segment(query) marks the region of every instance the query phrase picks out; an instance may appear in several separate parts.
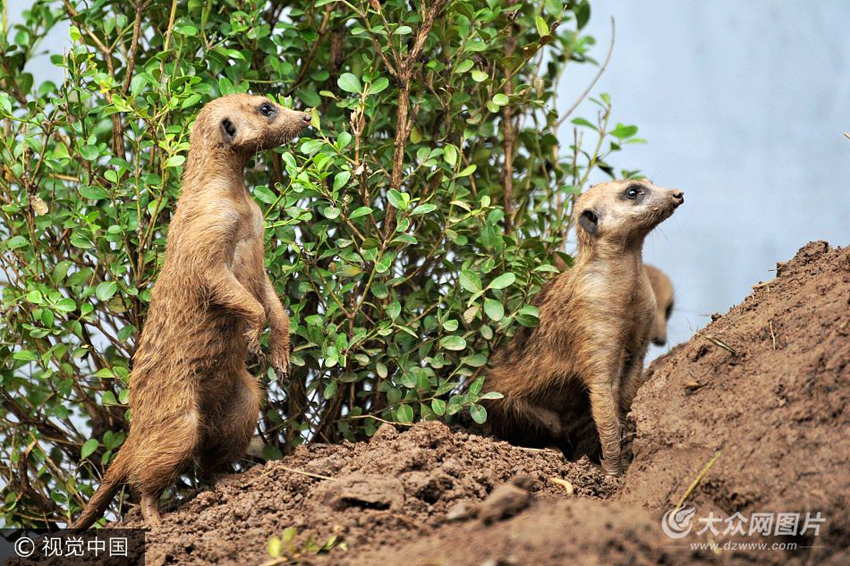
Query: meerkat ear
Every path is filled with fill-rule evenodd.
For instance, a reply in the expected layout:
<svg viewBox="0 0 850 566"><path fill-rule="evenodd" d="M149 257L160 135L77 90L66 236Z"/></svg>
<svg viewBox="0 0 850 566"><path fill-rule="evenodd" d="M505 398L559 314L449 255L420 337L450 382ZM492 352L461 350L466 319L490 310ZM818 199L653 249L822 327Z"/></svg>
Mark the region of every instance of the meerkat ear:
<svg viewBox="0 0 850 566"><path fill-rule="evenodd" d="M237 132L236 128L232 122L228 118L224 118L221 122L220 128L222 137L222 141L226 144L232 143L235 137Z"/></svg>
<svg viewBox="0 0 850 566"><path fill-rule="evenodd" d="M579 218L579 226L592 236L596 236L598 232L598 215L592 210L587 209L582 212Z"/></svg>

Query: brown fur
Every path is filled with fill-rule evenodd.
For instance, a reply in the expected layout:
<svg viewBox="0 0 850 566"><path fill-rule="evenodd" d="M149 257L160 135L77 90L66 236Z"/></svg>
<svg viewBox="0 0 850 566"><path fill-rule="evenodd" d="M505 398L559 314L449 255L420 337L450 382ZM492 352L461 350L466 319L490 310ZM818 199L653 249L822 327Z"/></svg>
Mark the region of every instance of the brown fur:
<svg viewBox="0 0 850 566"><path fill-rule="evenodd" d="M667 275L657 268L648 264L644 265L656 302L656 310L650 337L651 342L659 347L667 343L667 322L672 314L674 303L674 291L672 283ZM553 254L551 259L552 263L559 271L564 272L568 267L566 263L560 256Z"/></svg>
<svg viewBox="0 0 850 566"><path fill-rule="evenodd" d="M662 346L667 343L667 322L671 316L674 304L674 291L672 283L668 276L656 267L648 264L644 265L656 302L656 306L650 338L655 345Z"/></svg>
<svg viewBox="0 0 850 566"><path fill-rule="evenodd" d="M655 300L641 258L644 237L658 224L671 215L684 198L681 191L656 187L646 181L619 180L594 186L577 200L574 210L574 221L578 231L579 253L574 267L558 276L543 288L533 301L540 310L540 323L532 329L521 328L507 346L497 354L485 382L485 391L500 391L505 397L487 403L494 431L511 440L541 436L557 443L568 442L586 428L582 413L590 412L601 442L603 469L612 476L620 473L620 436L621 424L639 386L655 308ZM632 189L638 190L639 199L628 199L625 194Z"/></svg>
<svg viewBox="0 0 850 566"><path fill-rule="evenodd" d="M282 375L289 366L289 321L264 267L263 216L244 185L244 168L253 153L286 143L309 123L309 115L283 108L263 96L231 95L212 101L201 110L192 129L181 197L170 225L164 266L152 292L153 298L134 359L130 387L131 424L129 436L104 477L104 481L72 528L87 528L102 515L119 486L126 481L140 490L143 516L150 527L161 522L156 503L160 495L195 458L205 475L221 472L244 453L256 427L261 394L257 381L245 368L249 352L260 355L260 338L267 318L271 329L269 345L271 366ZM262 115L271 107L271 116Z"/></svg>

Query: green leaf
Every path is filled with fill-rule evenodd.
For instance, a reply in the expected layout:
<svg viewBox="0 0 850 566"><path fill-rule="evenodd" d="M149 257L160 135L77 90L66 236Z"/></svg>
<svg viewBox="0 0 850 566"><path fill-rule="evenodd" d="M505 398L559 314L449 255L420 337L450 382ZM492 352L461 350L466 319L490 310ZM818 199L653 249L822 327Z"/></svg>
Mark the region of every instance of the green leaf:
<svg viewBox="0 0 850 566"><path fill-rule="evenodd" d="M391 205L400 210L407 210L409 207L410 195L407 193L403 193L395 189L390 189L387 194L387 198Z"/></svg>
<svg viewBox="0 0 850 566"><path fill-rule="evenodd" d="M468 52L478 52L483 51L487 49L487 44L480 39L476 38L467 42L464 50Z"/></svg>
<svg viewBox="0 0 850 566"><path fill-rule="evenodd" d="M96 294L97 298L101 301L107 301L116 293L117 289L117 283L113 282L102 282L97 286L96 290Z"/></svg>
<svg viewBox="0 0 850 566"><path fill-rule="evenodd" d="M323 147L325 142L322 140L308 140L301 144L300 151L305 154L309 155L315 153Z"/></svg>
<svg viewBox="0 0 850 566"><path fill-rule="evenodd" d="M481 291L482 289L480 277L476 273L469 270L462 270L460 276L460 283L463 288L468 291L474 293Z"/></svg>
<svg viewBox="0 0 850 566"><path fill-rule="evenodd" d="M340 150L345 148L350 142L352 138L351 134L347 132L343 131L337 137L337 145Z"/></svg>
<svg viewBox="0 0 850 566"><path fill-rule="evenodd" d="M386 89L389 85L389 81L386 77L381 77L376 80L369 86L368 90L368 94L371 95L377 94L381 92Z"/></svg>
<svg viewBox="0 0 850 566"><path fill-rule="evenodd" d="M396 411L396 421L403 423L409 423L413 422L414 414L413 408L410 406L405 404L401 404Z"/></svg>
<svg viewBox="0 0 850 566"><path fill-rule="evenodd" d="M80 455L81 459L87 458L95 452L99 445L98 440L93 438L87 440L82 446Z"/></svg>
<svg viewBox="0 0 850 566"><path fill-rule="evenodd" d="M502 93L498 93L493 96L492 101L495 105L500 106L504 106L508 104L509 100L508 96Z"/></svg>
<svg viewBox="0 0 850 566"><path fill-rule="evenodd" d="M72 299L68 298L64 298L55 304L55 308L60 311L65 312L71 312L77 309L76 303Z"/></svg>
<svg viewBox="0 0 850 566"><path fill-rule="evenodd" d="M15 359L23 361L35 361L39 358L35 353L29 350L23 350L14 353L12 357Z"/></svg>
<svg viewBox="0 0 850 566"><path fill-rule="evenodd" d="M478 400L495 400L503 398L504 396L503 394L495 391L489 391L480 396Z"/></svg>
<svg viewBox="0 0 850 566"><path fill-rule="evenodd" d="M29 240L22 236L18 235L11 238L6 242L6 247L9 249L15 249L23 247L29 245Z"/></svg>
<svg viewBox="0 0 850 566"><path fill-rule="evenodd" d="M343 73L337 81L339 88L350 93L359 93L363 90L359 78L351 73Z"/></svg>
<svg viewBox="0 0 850 566"><path fill-rule="evenodd" d="M496 290L503 289L510 286L515 282L516 278L513 273L508 272L503 274L491 281L487 288Z"/></svg>
<svg viewBox="0 0 850 566"><path fill-rule="evenodd" d="M445 415L446 409L446 402L441 399L436 398L431 400L431 409L436 415L441 416Z"/></svg>
<svg viewBox="0 0 850 566"><path fill-rule="evenodd" d="M82 197L86 199L95 200L108 199L109 195L103 188L94 186L82 185L80 188L80 193Z"/></svg>
<svg viewBox="0 0 850 566"><path fill-rule="evenodd" d="M549 27L546 22L541 16L537 16L535 21L538 34L542 37L549 35L550 32Z"/></svg>
<svg viewBox="0 0 850 566"><path fill-rule="evenodd" d="M395 30L394 35L406 35L412 33L412 28L408 26L404 25L399 27Z"/></svg>
<svg viewBox="0 0 850 566"><path fill-rule="evenodd" d="M197 34L199 29L194 26L186 24L187 25L183 25L175 26L174 30L183 35L189 36L193 36Z"/></svg>
<svg viewBox="0 0 850 566"><path fill-rule="evenodd" d="M470 415L474 421L478 424L483 424L487 419L487 413L486 408L479 404L473 404L470 408Z"/></svg>
<svg viewBox="0 0 850 566"><path fill-rule="evenodd" d="M401 310L401 305L399 301L393 301L387 308L387 313L393 321L399 316Z"/></svg>
<svg viewBox="0 0 850 566"><path fill-rule="evenodd" d="M336 174L334 178L333 186L333 190L335 191L339 190L347 184L351 176L351 173L347 171L343 171Z"/></svg>
<svg viewBox="0 0 850 566"><path fill-rule="evenodd" d="M184 155L173 155L167 159L166 164L165 162L166 167L177 167L182 166L186 159Z"/></svg>
<svg viewBox="0 0 850 566"><path fill-rule="evenodd" d="M440 346L445 349L453 351L460 351L465 349L467 345L466 341L463 337L455 335L451 335L443 338L440 342Z"/></svg>
<svg viewBox="0 0 850 566"><path fill-rule="evenodd" d="M444 148L443 158L451 167L455 166L457 162L458 152L454 145L448 144Z"/></svg>
<svg viewBox="0 0 850 566"><path fill-rule="evenodd" d="M465 177L471 175L477 168L478 167L474 164L468 166L458 173L457 176L459 178Z"/></svg>
<svg viewBox="0 0 850 566"><path fill-rule="evenodd" d="M277 195L270 189L266 186L257 186L254 190L254 195L257 199L266 204L274 204L277 200Z"/></svg>
<svg viewBox="0 0 850 566"><path fill-rule="evenodd" d="M485 354L476 354L474 355L465 357L461 359L461 363L463 363L472 367L482 367L487 364L488 358Z"/></svg>
<svg viewBox="0 0 850 566"><path fill-rule="evenodd" d="M474 65L473 59L466 59L456 66L455 71L460 74L464 73L470 70Z"/></svg>
<svg viewBox="0 0 850 566"><path fill-rule="evenodd" d="M638 127L633 125L618 124L614 130L610 132L611 135L620 139L625 139L634 136L638 131Z"/></svg>
<svg viewBox="0 0 850 566"><path fill-rule="evenodd" d="M432 212L437 209L437 206L433 204L421 204L414 208L414 210L409 214L414 215L419 215L426 214Z"/></svg>
<svg viewBox="0 0 850 566"><path fill-rule="evenodd" d="M489 75L486 73L482 71L478 70L474 70L471 74L473 80L480 83L488 79Z"/></svg>
<svg viewBox="0 0 850 566"><path fill-rule="evenodd" d="M497 322L501 320L504 316L504 307L501 302L489 298L485 299L484 306L484 310L490 319Z"/></svg>
<svg viewBox="0 0 850 566"><path fill-rule="evenodd" d="M356 209L349 215L349 219L355 219L369 214L374 210L370 207L366 206L361 206Z"/></svg>

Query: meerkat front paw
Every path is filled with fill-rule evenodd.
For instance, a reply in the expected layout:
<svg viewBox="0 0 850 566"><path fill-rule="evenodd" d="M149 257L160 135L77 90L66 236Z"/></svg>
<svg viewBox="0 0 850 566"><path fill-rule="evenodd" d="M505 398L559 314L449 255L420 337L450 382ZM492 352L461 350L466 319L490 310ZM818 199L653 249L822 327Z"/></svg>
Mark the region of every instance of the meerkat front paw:
<svg viewBox="0 0 850 566"><path fill-rule="evenodd" d="M274 349L270 357L271 366L275 371L279 381L284 382L289 375L290 363L290 353L288 345L279 347Z"/></svg>

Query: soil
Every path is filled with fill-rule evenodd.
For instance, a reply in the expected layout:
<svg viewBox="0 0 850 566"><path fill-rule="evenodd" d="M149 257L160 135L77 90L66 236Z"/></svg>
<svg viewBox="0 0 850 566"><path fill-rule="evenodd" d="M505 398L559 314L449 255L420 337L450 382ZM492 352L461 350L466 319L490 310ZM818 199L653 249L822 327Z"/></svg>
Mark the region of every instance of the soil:
<svg viewBox="0 0 850 566"><path fill-rule="evenodd" d="M831 248L823 241L804 246L791 261L778 265L776 279L757 286L751 296L651 365L631 412L633 461L623 479L609 479L588 459L569 463L558 451L526 449L431 421L407 427L383 425L368 443L300 446L292 455L226 479L163 515L164 525L148 533L147 564L407 564L450 564L490 566L516 564L850 564L848 400L850 396L850 249ZM697 518L756 513L821 513L820 532L791 537L696 535ZM683 514L693 507L691 535L673 540L661 531L661 517L685 498ZM691 542L794 542L796 550L692 550ZM284 537L280 560L269 559L269 540ZM141 519L135 510L123 526L140 527ZM314 552L328 541L329 550Z"/></svg>

